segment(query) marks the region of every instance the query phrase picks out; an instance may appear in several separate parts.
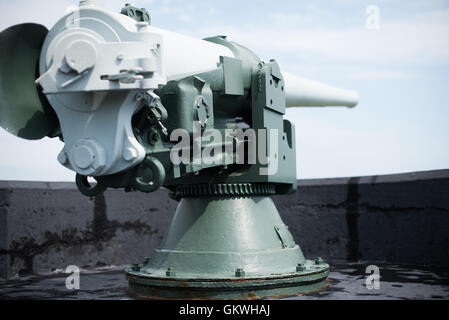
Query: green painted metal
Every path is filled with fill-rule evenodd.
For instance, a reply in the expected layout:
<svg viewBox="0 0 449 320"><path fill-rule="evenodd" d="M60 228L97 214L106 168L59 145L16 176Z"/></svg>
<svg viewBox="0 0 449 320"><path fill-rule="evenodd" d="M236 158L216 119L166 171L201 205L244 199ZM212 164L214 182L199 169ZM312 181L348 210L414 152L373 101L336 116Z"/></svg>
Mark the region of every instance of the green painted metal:
<svg viewBox="0 0 449 320"><path fill-rule="evenodd" d="M293 193L297 189L296 174L295 129L293 124L284 118L285 110L285 96L283 78L278 65L274 59L265 64L250 50L221 36L205 39L229 47L237 58L223 57L217 69L171 81L154 92L160 97L160 103L152 107L143 108L133 116L133 128L136 138L146 151L146 160L158 161L160 165L148 166L146 161L128 170L111 175L95 177L102 188L85 188L83 184L78 184L80 191L84 194L90 196L96 191L101 192L108 188L121 188L149 192L156 189L144 187L149 184L163 186L175 194L178 186L205 184L268 184L273 185L277 194ZM276 156L279 163L277 173L270 175L261 175L259 170L265 166L257 162L249 165L236 164L236 156L230 163L208 164L202 163L197 165L183 164L176 166L170 161L170 152L175 143L169 140L170 134L177 129L185 129L193 136L193 124L195 120L202 123L201 133L208 129L217 129L224 138L227 129L250 128L256 131L260 129L277 130L278 134L277 143L279 147ZM203 149L213 142L202 140L201 144ZM267 151L272 147L269 139L267 139ZM226 146L224 141L220 142L222 150ZM139 179L143 179L144 183L139 183ZM244 143L240 140L233 143ZM257 138L254 144L258 145Z"/></svg>
<svg viewBox="0 0 449 320"><path fill-rule="evenodd" d="M305 258L282 220L268 195L290 193L296 191L296 169L295 132L293 124L284 118L285 110L285 94L283 77L276 61L262 62L251 50L220 36L204 39L228 47L234 54L234 58L221 57L217 69L170 81L154 92L160 97L160 117L154 117L148 108L144 108L133 117L134 133L137 139L146 149L147 158L159 161L160 167L146 170L144 163L124 172L104 177L97 177L98 183L96 188L111 187L150 192L135 182L142 177L145 183L159 186L163 175L163 186L170 190L172 197L181 201L163 244L141 265L135 265L127 271L130 293L143 297L162 298L245 299L294 295L324 288L330 267L322 261L318 264ZM261 163L237 165L235 155L230 163L224 162L217 164L182 164L175 166L170 160L170 152L174 144L168 138L174 130L181 128L194 135L194 121L201 123L201 133L208 129L217 129L224 136L227 129L247 128L277 130L278 151L275 156L279 163L277 172L271 175L260 175ZM271 140L267 139L267 153L272 149ZM207 147L211 142L201 140L202 148ZM236 146L243 142L237 139ZM220 142L223 149L226 142Z"/></svg>
<svg viewBox="0 0 449 320"><path fill-rule="evenodd" d="M35 83L39 58L42 46L48 31L43 25L28 23L14 26L0 32L0 47L2 51L0 58L0 125L9 132L19 137L31 140L36 140L48 136L55 136L59 127L58 122L53 110L48 103Z"/></svg>
<svg viewBox="0 0 449 320"><path fill-rule="evenodd" d="M256 184L252 183L226 184L221 184L215 183L213 184L201 184L183 185L177 186L175 191L171 194L173 198L193 197L206 196L235 196L266 195L271 195L276 193L275 186L274 184Z"/></svg>
<svg viewBox="0 0 449 320"><path fill-rule="evenodd" d="M325 287L329 266L321 260L311 261L306 259L283 222L272 200L266 196L231 197L217 196L182 198L163 243L143 264L127 270L130 292L142 296L157 298L239 298L293 295Z"/></svg>

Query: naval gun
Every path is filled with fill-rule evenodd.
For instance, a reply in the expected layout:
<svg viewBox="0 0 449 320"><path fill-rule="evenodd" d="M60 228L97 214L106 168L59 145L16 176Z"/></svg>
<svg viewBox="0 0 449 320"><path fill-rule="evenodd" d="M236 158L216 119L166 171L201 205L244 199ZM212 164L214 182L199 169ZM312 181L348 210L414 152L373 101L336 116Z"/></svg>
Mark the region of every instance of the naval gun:
<svg viewBox="0 0 449 320"><path fill-rule="evenodd" d="M66 15L48 31L43 25L27 23L10 27L0 33L0 47L4 53L0 61L0 126L20 138L35 140L45 137L59 138L65 145L57 157L60 164L76 172L76 184L80 192L87 196L95 196L110 188L121 188L127 191L153 192L163 187L179 202L175 215L161 246L150 257L126 270L130 292L139 296L158 298L246 298L293 295L325 287L330 266L321 259L307 260L278 213L270 195L293 193L297 187L294 125L284 118L286 107L309 106L355 106L359 98L356 92L336 88L282 72L276 60L265 62L249 49L222 36L200 40L154 27L146 10L126 5L119 14L101 9L94 1L81 1L78 9Z"/></svg>

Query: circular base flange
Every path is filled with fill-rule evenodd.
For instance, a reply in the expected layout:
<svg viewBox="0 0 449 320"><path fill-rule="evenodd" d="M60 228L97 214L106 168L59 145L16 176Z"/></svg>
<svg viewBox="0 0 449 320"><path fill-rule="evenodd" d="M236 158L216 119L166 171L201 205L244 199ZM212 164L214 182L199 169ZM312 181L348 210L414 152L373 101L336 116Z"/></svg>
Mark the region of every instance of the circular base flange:
<svg viewBox="0 0 449 320"><path fill-rule="evenodd" d="M142 298L161 299L251 299L278 298L291 296L318 291L328 286L326 280L329 273L329 265L325 264L315 265L311 261L307 261L309 266L306 271L299 271L286 274L272 274L268 276L248 277L237 277L221 279L199 278L184 278L175 276L157 277L147 273L130 269L126 269L126 275L129 282L128 292L132 295Z"/></svg>

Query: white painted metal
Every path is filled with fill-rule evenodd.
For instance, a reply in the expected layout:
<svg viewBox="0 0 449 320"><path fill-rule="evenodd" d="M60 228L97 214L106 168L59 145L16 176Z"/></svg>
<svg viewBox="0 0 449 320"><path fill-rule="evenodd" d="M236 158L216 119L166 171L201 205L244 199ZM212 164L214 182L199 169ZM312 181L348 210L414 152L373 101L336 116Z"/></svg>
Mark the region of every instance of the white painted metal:
<svg viewBox="0 0 449 320"><path fill-rule="evenodd" d="M110 175L125 170L141 162L145 156L145 150L135 138L131 126L131 118L136 111L143 107L143 102L136 97L142 96L142 92L153 90L166 83L162 60L163 40L160 34L150 31L148 23L140 23L123 15L111 13L98 7L91 1L82 1L80 5L80 9L62 18L50 31L43 46L40 63L41 76L37 80L58 116L65 145L58 157L59 163L80 174L90 176Z"/></svg>
<svg viewBox="0 0 449 320"><path fill-rule="evenodd" d="M289 107L328 106L341 106L354 107L358 102L359 98L359 94L352 90L348 90L337 88L311 80L295 76L285 72L283 72L286 96L286 106Z"/></svg>
<svg viewBox="0 0 449 320"><path fill-rule="evenodd" d="M216 69L220 61L220 56L234 57L233 53L227 47L207 41L183 35L151 26L150 30L161 35L164 43L164 54L163 61L165 73L168 81L181 78L185 76L192 75Z"/></svg>
<svg viewBox="0 0 449 320"><path fill-rule="evenodd" d="M145 150L134 137L131 126L131 119L134 113L142 107L143 103L136 98L144 91L151 92L170 80L215 69L220 60L220 56L233 56L231 51L226 47L153 27L146 22L138 22L124 15L103 10L93 1L80 1L80 8L62 18L50 31L43 46L40 63L40 77L36 82L40 84L50 103L58 115L65 144L58 158L60 163L82 175L96 176L113 174L127 169L141 162L145 156Z"/></svg>

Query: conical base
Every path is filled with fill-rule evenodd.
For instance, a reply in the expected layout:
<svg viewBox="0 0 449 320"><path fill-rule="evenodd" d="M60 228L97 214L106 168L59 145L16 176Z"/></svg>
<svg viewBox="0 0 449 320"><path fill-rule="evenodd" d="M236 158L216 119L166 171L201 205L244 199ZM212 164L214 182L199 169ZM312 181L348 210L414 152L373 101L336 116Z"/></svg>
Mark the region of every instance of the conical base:
<svg viewBox="0 0 449 320"><path fill-rule="evenodd" d="M150 260L127 271L129 282L129 292L140 296L156 298L195 298L238 299L286 296L318 290L326 285L326 280L330 267L321 260L311 261L305 259L298 245L296 245L287 227L282 221L272 200L266 196L248 197L203 197L182 199L168 232L160 249L156 250Z"/></svg>

